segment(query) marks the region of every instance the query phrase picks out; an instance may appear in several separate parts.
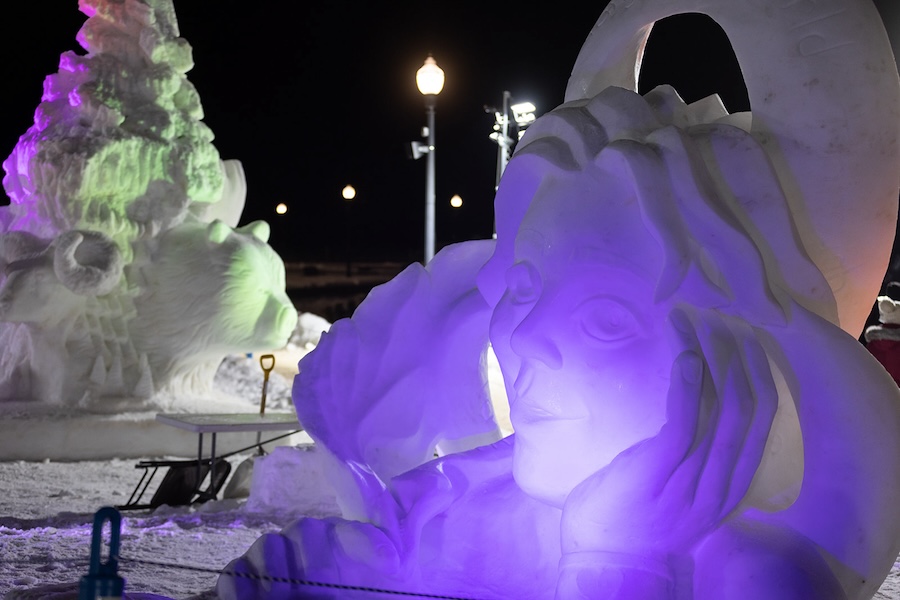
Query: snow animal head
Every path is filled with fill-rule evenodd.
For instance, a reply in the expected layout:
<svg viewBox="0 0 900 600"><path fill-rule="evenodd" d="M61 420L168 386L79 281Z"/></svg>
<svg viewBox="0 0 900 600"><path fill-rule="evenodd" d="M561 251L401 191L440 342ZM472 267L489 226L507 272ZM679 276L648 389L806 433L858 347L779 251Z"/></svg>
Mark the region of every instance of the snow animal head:
<svg viewBox="0 0 900 600"><path fill-rule="evenodd" d="M258 221L234 230L218 220L209 224L195 223L182 225L167 232L147 248L138 259L130 279L141 284L141 291L134 299L136 318L130 322L129 331L136 347L147 354L156 379L158 372L180 381L184 374L203 364L214 371L224 354L282 347L286 343L297 321L297 312L284 292L285 280L284 266L277 254L266 243L270 229L265 222Z"/></svg>

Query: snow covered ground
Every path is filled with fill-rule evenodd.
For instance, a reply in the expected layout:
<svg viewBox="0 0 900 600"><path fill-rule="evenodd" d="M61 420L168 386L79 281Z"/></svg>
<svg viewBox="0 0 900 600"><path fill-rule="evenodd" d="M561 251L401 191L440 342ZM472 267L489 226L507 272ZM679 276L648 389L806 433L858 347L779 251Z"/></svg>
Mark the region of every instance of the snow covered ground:
<svg viewBox="0 0 900 600"><path fill-rule="evenodd" d="M214 588L218 573L230 560L242 554L262 534L278 530L300 515L322 517L339 514L336 505L313 460L307 463L313 471L294 476L264 470L263 465L278 465L278 457L289 452L275 449L255 470L260 478L270 482L264 495L255 488L249 499L224 499L190 507L161 507L153 511L124 511L121 533L119 574L126 579L125 597L140 600L167 598L178 600L210 600L216 598ZM140 476L135 459L97 461L63 462L0 461L0 598L17 599L78 600L78 580L88 572L93 515L102 506L124 504ZM230 358L220 372L219 383L248 399L248 411L259 399L259 374L241 358ZM282 369L272 375L268 396L268 407L286 409L289 405L291 365L298 356L280 356ZM878 599L900 600L900 568L897 564L877 595ZM235 468L252 454L247 453L229 458ZM373 598L377 596L362 594L353 598Z"/></svg>
<svg viewBox="0 0 900 600"><path fill-rule="evenodd" d="M0 505L0 577L0 592L7 598L77 599L79 578L88 572L93 514L100 506L124 503L139 476L132 461L113 460L70 463L0 463L0 486L5 490ZM212 598L217 574L231 559L240 555L263 533L280 530L293 516L280 512L257 513L246 510L246 501L222 500L195 507L162 507L154 511L123 512L119 574L126 579L125 593L147 592L175 599ZM326 516L313 507L310 512Z"/></svg>
<svg viewBox="0 0 900 600"><path fill-rule="evenodd" d="M50 462L29 463L21 462L0 463L0 537L0 595L7 599L77 600L79 578L87 573L93 513L100 506L124 502L137 479L134 461L113 460L70 463ZM338 510L314 489L295 498L296 510L294 514L279 510L260 511L249 508L246 501L222 500L188 508L161 507L155 511L123 512L120 575L126 579L126 596L138 600L146 593L179 600L211 600L218 570L243 552L263 533L277 531L300 512L316 516L336 515ZM900 599L900 564L896 566L875 598L881 599ZM236 464L245 457L235 457Z"/></svg>
<svg viewBox="0 0 900 600"><path fill-rule="evenodd" d="M20 461L0 463L0 597L12 599L77 599L79 578L88 573L93 516L99 507L125 504L141 476L134 459L64 462L51 461L33 462ZM299 477L280 492L291 497L290 503L268 500L254 492L253 498L220 500L190 507L161 507L153 511L122 511L119 575L126 579L125 594L134 599L158 597L181 599L215 598L213 591L218 571L243 552L263 533L276 531L303 513L322 517L339 514L333 498L315 472L312 477ZM218 375L216 384L248 400L248 412L259 404L261 377L251 358L229 357ZM290 408L290 369L303 354L283 352L269 383L267 406L276 411ZM249 452L228 458L234 468L253 455ZM145 501L153 494L156 483L146 492ZM278 450L268 456L277 458Z"/></svg>

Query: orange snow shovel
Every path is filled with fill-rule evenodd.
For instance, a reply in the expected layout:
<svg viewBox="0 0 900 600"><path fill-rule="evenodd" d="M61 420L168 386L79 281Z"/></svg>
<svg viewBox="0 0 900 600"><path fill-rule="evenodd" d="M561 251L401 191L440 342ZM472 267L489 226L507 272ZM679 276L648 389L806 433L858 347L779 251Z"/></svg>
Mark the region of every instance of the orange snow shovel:
<svg viewBox="0 0 900 600"><path fill-rule="evenodd" d="M232 498L245 497L249 495L253 469L256 458L266 455L261 442L262 432L257 432L256 445L257 450L256 454L244 459L236 468L230 482L223 493L223 498ZM273 354L260 355L260 364L264 375L259 415L263 416L265 412L267 389L269 375L275 364L275 358ZM253 448L252 446L241 451Z"/></svg>
<svg viewBox="0 0 900 600"><path fill-rule="evenodd" d="M275 364L275 357L271 354L267 354L260 356L260 365L264 374L260 407L260 417L265 414L267 387L270 373L273 369ZM257 433L257 440L258 454L263 455L264 451L261 445L261 437L262 433L261 431Z"/></svg>

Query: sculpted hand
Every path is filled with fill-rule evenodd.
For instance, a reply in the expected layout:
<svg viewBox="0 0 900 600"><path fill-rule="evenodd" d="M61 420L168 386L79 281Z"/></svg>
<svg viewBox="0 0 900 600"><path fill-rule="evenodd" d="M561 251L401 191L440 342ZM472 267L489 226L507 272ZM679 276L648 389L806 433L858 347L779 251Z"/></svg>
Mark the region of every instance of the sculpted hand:
<svg viewBox="0 0 900 600"><path fill-rule="evenodd" d="M587 594L586 586L613 598L615 591L601 575L604 570L617 573L615 580L623 593L637 593L628 584L630 571L650 572L657 579L670 578L668 557L684 552L718 526L735 509L747 491L761 458L777 405L777 396L766 356L749 327L712 311L697 311L690 317L679 309L670 316L685 348L673 365L667 402L667 421L655 437L634 445L573 490L564 507L561 535L563 565L557 597L563 598L563 587L574 598L573 588Z"/></svg>

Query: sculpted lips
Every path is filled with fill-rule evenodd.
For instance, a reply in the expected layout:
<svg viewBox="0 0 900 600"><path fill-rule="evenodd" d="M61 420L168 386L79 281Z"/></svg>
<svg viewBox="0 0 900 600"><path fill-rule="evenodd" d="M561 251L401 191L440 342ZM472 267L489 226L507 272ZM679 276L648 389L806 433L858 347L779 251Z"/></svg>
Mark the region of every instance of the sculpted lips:
<svg viewBox="0 0 900 600"><path fill-rule="evenodd" d="M562 409L551 390L541 390L537 393L530 393L534 387L535 370L524 364L514 384L515 398L510 406L511 416L515 421L514 426L542 421L575 420L582 417L578 415L568 415Z"/></svg>

